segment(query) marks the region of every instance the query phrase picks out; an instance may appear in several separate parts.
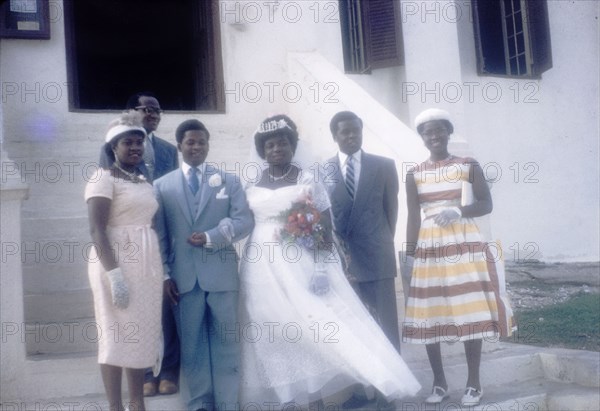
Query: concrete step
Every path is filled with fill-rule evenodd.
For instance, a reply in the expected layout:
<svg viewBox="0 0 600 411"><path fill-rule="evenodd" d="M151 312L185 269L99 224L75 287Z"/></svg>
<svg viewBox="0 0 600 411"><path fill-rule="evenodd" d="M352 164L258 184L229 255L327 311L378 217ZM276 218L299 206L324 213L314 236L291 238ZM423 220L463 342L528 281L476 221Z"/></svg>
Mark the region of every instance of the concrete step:
<svg viewBox="0 0 600 411"><path fill-rule="evenodd" d="M81 254L81 252L77 254L75 248L72 248L74 256L64 255L60 258L67 261L61 261L51 264L46 264L42 267L37 265L28 265L23 267L23 286L24 294L29 295L52 294L63 292L72 292L84 289L89 289L88 266Z"/></svg>
<svg viewBox="0 0 600 411"><path fill-rule="evenodd" d="M496 344L484 344L485 351L482 357L481 376L484 393L484 401L478 409L485 410L580 410L597 409L600 404L598 396L599 380L599 353L564 349L549 349L501 342ZM74 398L83 406L87 403L77 396L87 394L102 397L103 389L95 355L80 355L42 355L30 357L25 365L28 375L28 387L37 386L36 392L26 392L21 399L26 401L67 402ZM443 349L445 370L449 386L450 397L439 409L460 409L460 399L463 393L466 376L464 353L458 343ZM422 391L415 398L406 398L397 408L404 411L429 409L422 402L429 393L433 378L422 346L403 346L403 354L409 366L423 386ZM155 408L149 405L150 409L180 409L183 400L177 396L159 398L155 404L165 408ZM51 398L57 400L37 400Z"/></svg>
<svg viewBox="0 0 600 411"><path fill-rule="evenodd" d="M597 390L592 388L550 381L542 378L538 378L516 384L488 385L483 388L484 394L480 404L474 407L462 407L461 400L464 389L449 389L450 397L437 406L426 405L423 401L429 393L425 393L419 397L402 401L401 410L464 410L468 409L473 411L510 410L561 411L574 410L597 410L600 398Z"/></svg>
<svg viewBox="0 0 600 411"><path fill-rule="evenodd" d="M571 384L566 386L558 387L554 390L548 392L546 404L548 410L575 411L594 411L600 409L600 393L597 388L593 388L583 387Z"/></svg>
<svg viewBox="0 0 600 411"><path fill-rule="evenodd" d="M538 353L544 349L527 345L484 341L482 349L482 364L480 371L482 383L498 385L530 380L543 376L543 370ZM443 344L441 348L445 373L447 381L454 383L460 388L464 389L467 376L466 360L463 343ZM431 389L433 377L424 345L408 344L403 344L401 348L403 357L411 370L427 391Z"/></svg>
<svg viewBox="0 0 600 411"><path fill-rule="evenodd" d="M26 355L31 356L42 356L48 354L65 354L63 355L86 353L96 353L99 334L108 330L100 330L94 318L93 297L90 289L59 292L43 294L29 294L24 296L25 323L20 332L21 341L25 343Z"/></svg>
<svg viewBox="0 0 600 411"><path fill-rule="evenodd" d="M7 257L17 259L22 264L24 293L35 295L47 293L68 292L89 288L87 269L92 243L89 233L88 218L83 215L79 217L72 215L64 218L29 218L24 221L22 227L23 239L20 244L12 244Z"/></svg>
<svg viewBox="0 0 600 411"><path fill-rule="evenodd" d="M38 241L42 240L47 241L52 240L56 241L61 240L74 240L82 238L87 242L90 241L88 218L86 209L82 206L82 210L76 214L69 214L62 217L55 216L49 217L29 217L23 220L22 236L24 240L33 241Z"/></svg>
<svg viewBox="0 0 600 411"><path fill-rule="evenodd" d="M108 410L109 406L105 395L100 395L96 394L76 397L64 397L23 402L14 402L16 401L3 402L0 408L3 411L38 411L42 410L55 411L93 411ZM145 399L146 411L165 411L169 410L176 411L187 411L186 404L177 392L177 394L166 396L156 396ZM126 402L127 398L125 393L124 399Z"/></svg>
<svg viewBox="0 0 600 411"><path fill-rule="evenodd" d="M26 323L66 323L73 321L79 321L94 317L92 289L88 289L42 294L29 294L24 296L24 311Z"/></svg>
<svg viewBox="0 0 600 411"><path fill-rule="evenodd" d="M100 329L94 318L85 318L87 319L74 320L66 322L45 323L30 323L25 325L24 335L23 339L26 344L26 353L30 359L36 356L85 354L90 355L95 355L97 351L97 344L102 331Z"/></svg>
<svg viewBox="0 0 600 411"><path fill-rule="evenodd" d="M542 367L545 378L555 381L567 383L574 383L586 387L600 388L600 352L591 352L578 350L562 349L550 349L542 351L538 354L541 360Z"/></svg>
<svg viewBox="0 0 600 411"><path fill-rule="evenodd" d="M480 404L474 407L463 407L460 402L462 395L462 390L450 390L450 397L438 405L428 405L423 402L427 394L401 400L395 403L396 411L437 411L441 410L502 411L528 410L533 411L572 411L597 410L600 403L600 398L597 390L570 384L564 384L540 379L536 379L517 385L488 386L484 390L484 396ZM67 410L78 411L108 409L108 404L106 398L103 394L90 394L92 395L31 400L24 402L5 402L1 405L3 410ZM158 396L145 399L146 407L149 411L186 410L185 401L181 393L168 396ZM247 404L239 408L256 411L276 409L271 404ZM328 410L341 410L341 404L329 402L326 405ZM365 408L371 410L375 404L372 400Z"/></svg>

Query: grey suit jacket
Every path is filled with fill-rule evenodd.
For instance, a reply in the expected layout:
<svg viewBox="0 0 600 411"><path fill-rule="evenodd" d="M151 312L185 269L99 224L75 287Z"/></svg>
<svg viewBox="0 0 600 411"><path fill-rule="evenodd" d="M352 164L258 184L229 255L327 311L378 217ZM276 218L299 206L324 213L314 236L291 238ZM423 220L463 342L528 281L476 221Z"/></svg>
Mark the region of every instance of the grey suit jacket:
<svg viewBox="0 0 600 411"><path fill-rule="evenodd" d="M201 196L197 214L192 217L184 192L187 188L187 182L180 168L155 181L154 187L159 206L155 221L156 230L158 234L162 259L165 270L175 282L180 293L191 291L197 282L203 291L230 291L237 290L239 286L238 269L238 256L232 243L246 237L254 227L253 215L249 208L244 191L237 177L220 171L212 166L208 165L201 181ZM210 237L212 247L195 247L186 242L193 232L206 232ZM227 241L217 228L219 221L227 217L231 218L234 228L235 236L232 241ZM212 188L209 183L210 177L216 174L220 176L221 184Z"/></svg>
<svg viewBox="0 0 600 411"><path fill-rule="evenodd" d="M366 153L363 150L361 160L361 169L354 202L350 197L346 188L338 157L333 157L324 165L323 178L330 197L333 220L336 233L343 242L351 256L349 272L360 282L396 277L396 261L394 243L394 238L398 212L398 198L399 184L395 163L391 159Z"/></svg>

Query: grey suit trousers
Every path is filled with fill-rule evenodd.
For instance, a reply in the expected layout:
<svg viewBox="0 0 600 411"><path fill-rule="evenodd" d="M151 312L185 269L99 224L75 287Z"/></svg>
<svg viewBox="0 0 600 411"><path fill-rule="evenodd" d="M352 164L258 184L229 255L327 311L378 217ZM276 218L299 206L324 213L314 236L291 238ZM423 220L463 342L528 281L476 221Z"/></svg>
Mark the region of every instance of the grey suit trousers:
<svg viewBox="0 0 600 411"><path fill-rule="evenodd" d="M190 410L204 409L211 410L237 410L240 376L239 372L240 356L240 349L237 317L238 291L212 292L204 292L197 283L191 291L181 294L179 303L173 307L181 344L181 367L192 398L187 402Z"/></svg>

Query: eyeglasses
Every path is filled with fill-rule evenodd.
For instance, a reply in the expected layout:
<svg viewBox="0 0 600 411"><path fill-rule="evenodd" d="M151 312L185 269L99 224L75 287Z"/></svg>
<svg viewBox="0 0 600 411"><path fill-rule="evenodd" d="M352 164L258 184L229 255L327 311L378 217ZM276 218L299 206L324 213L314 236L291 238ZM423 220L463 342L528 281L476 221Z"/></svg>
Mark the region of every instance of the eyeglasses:
<svg viewBox="0 0 600 411"><path fill-rule="evenodd" d="M155 114L159 115L163 113L163 110L159 108L155 107L141 106L137 106L136 108L135 106L135 110L144 110L142 111L146 114Z"/></svg>

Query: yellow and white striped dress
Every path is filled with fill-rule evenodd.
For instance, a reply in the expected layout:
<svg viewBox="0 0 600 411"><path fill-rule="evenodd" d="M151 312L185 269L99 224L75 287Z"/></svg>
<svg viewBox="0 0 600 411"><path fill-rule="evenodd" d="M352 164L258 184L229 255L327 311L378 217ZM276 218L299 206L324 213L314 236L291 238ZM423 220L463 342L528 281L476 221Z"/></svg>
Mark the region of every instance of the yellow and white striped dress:
<svg viewBox="0 0 600 411"><path fill-rule="evenodd" d="M463 182L468 181L470 167L477 162L471 158L452 157L448 160L437 163L424 162L413 170L420 204L424 217L420 227L402 337L405 342L427 344L439 342L453 342L484 338L497 339L497 335L507 336L512 333L514 322L508 301L500 296L500 287L496 264L500 254L497 243L488 243L483 240L477 225L472 218L460 218L444 228L434 223L434 217L445 208L460 206Z"/></svg>

